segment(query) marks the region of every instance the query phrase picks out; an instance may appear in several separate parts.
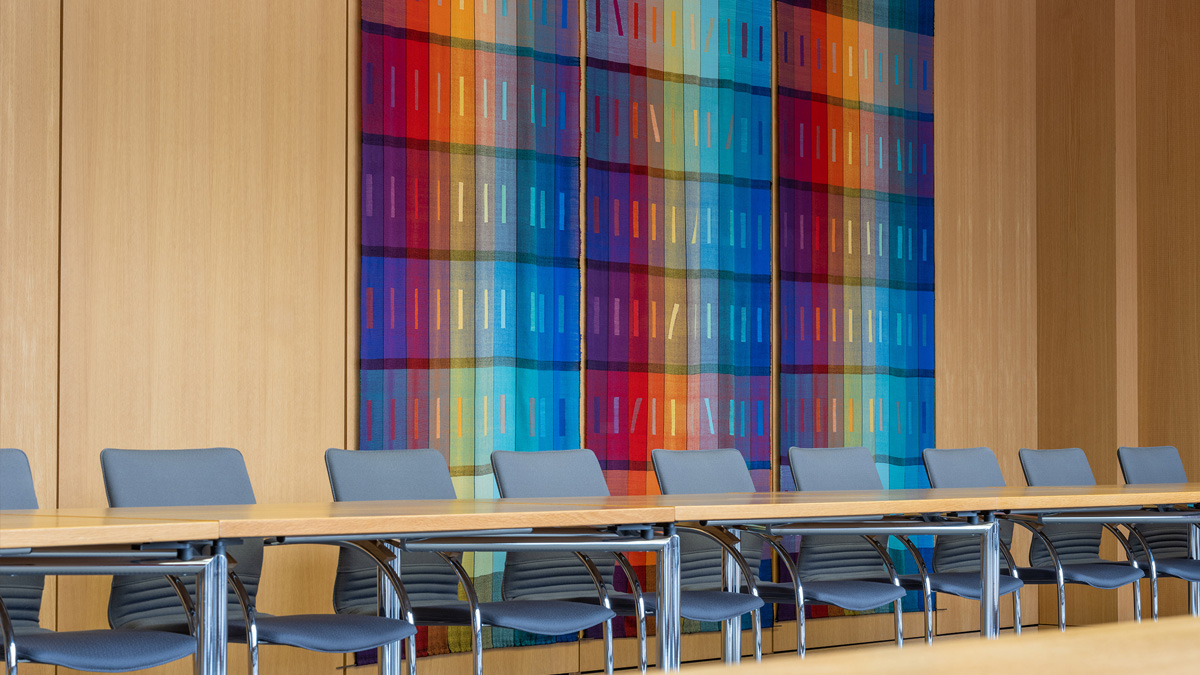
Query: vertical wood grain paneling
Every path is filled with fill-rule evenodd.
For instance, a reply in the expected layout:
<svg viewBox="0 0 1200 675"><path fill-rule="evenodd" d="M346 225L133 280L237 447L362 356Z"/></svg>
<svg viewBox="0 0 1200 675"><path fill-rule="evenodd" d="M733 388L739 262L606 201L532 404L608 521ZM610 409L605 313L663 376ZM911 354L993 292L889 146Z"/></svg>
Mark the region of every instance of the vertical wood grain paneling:
<svg viewBox="0 0 1200 675"><path fill-rule="evenodd" d="M59 201L60 59L61 17L59 3L45 0L0 1L0 446L21 448L29 458L40 506L57 506L58 437L57 428ZM41 624L49 629L56 626L57 582L48 578L42 601ZM51 666L23 666L33 675L55 672Z"/></svg>
<svg viewBox="0 0 1200 675"><path fill-rule="evenodd" d="M1195 113L1200 101L1200 7L1188 0L1143 0L1137 3L1136 30L1138 98L1136 116L1137 154L1139 405L1140 444L1146 445L1174 445L1179 449L1190 480L1200 480L1200 325L1200 225L1196 213L1196 197L1200 192L1200 134ZM1164 615L1186 613L1185 587L1175 580L1164 580L1161 589Z"/></svg>
<svg viewBox="0 0 1200 675"><path fill-rule="evenodd" d="M260 502L312 501L330 498L321 453L346 439L346 143L347 9L346 2L277 0L212 2L125 0L99 3L68 0L64 6L62 235L61 506L104 505L97 453L104 447L160 448L228 445L242 449ZM332 551L291 548L268 552L260 607L265 612L331 611ZM342 663L342 657L267 647L261 659L265 673L330 672ZM68 626L103 625L104 584L72 580L69 598L88 608L72 616ZM240 668L241 650L231 650L233 668Z"/></svg>
<svg viewBox="0 0 1200 675"><path fill-rule="evenodd" d="M1038 443L1037 339L1037 185L1036 143L1039 137L1035 119L1036 13L1033 0L986 1L938 2L935 69L936 199L935 257L937 300L937 442L940 447L990 446L998 456L1008 482L1022 484L1016 449ZM978 604L944 596L939 598L938 631L946 633L978 629ZM1026 622L1037 615L1036 594L1028 593L1022 602ZM1003 605L1007 623L1010 610L1006 599Z"/></svg>
<svg viewBox="0 0 1200 675"><path fill-rule="evenodd" d="M1115 2L1078 3L1071 0L1050 0L1037 5L1038 74L1037 79L1038 170L1038 358L1039 442L1045 448L1081 447L1087 454L1098 483L1117 482L1117 376L1116 211ZM1132 617L1129 595L1072 586L1068 594L1068 622L1092 623ZM1050 587L1042 592L1042 600L1048 608L1054 591ZM1040 618L1044 624L1057 621L1048 611ZM1106 546L1104 553L1115 554L1115 546Z"/></svg>
<svg viewBox="0 0 1200 675"><path fill-rule="evenodd" d="M60 13L58 4L39 0L16 0L0 3L0 355L0 446L21 448L29 457L40 505L53 508L57 501L57 402L58 298Z"/></svg>

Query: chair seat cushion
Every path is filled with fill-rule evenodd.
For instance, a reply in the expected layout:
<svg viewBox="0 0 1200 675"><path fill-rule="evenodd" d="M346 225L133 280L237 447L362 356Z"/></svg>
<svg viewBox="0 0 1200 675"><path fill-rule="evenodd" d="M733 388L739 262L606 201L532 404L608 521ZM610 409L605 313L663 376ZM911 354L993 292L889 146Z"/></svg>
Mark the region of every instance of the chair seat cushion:
<svg viewBox="0 0 1200 675"><path fill-rule="evenodd" d="M543 635L559 635L577 632L602 623L616 616L615 612L600 605L562 600L511 600L513 601L480 603L480 611L484 624L505 627Z"/></svg>
<svg viewBox="0 0 1200 675"><path fill-rule="evenodd" d="M979 573L973 572L936 572L929 575L931 589L935 592L940 592L975 600L979 600L982 595ZM1009 575L1003 574L999 576L999 595L1006 595L1020 589L1024 585L1022 581ZM908 590L922 590L922 581L920 575L902 575L900 579L902 587Z"/></svg>
<svg viewBox="0 0 1200 675"><path fill-rule="evenodd" d="M829 604L855 611L863 611L879 607L894 601L905 594L905 590L890 583L881 581L840 580L836 581L811 581L802 583L805 604ZM795 604L795 594L793 586L790 582L767 582L757 581L759 594L768 602L780 604Z"/></svg>
<svg viewBox="0 0 1200 675"><path fill-rule="evenodd" d="M195 654L196 642L192 636L158 631L123 630L118 629L64 632L60 633L41 630L21 631L15 641L18 658L34 662L64 666L75 669L98 672L122 672L158 666Z"/></svg>
<svg viewBox="0 0 1200 675"><path fill-rule="evenodd" d="M1077 583L1103 589L1114 589L1138 580L1145 576L1142 570L1125 563L1114 563L1098 562L1094 563L1085 563L1067 564L1063 566L1064 579L1066 583ZM1018 572L1021 579L1027 583L1040 584L1055 584L1055 572L1053 567L1037 567L1035 568L1019 568Z"/></svg>
<svg viewBox="0 0 1200 675"><path fill-rule="evenodd" d="M261 616L256 618L259 640L263 643L294 646L314 651L335 653L354 652L371 649L406 638L416 633L416 628L405 621L376 616L324 614L311 615ZM231 621L229 625L229 640L236 642L246 642L245 625L240 621Z"/></svg>
<svg viewBox="0 0 1200 675"><path fill-rule="evenodd" d="M1157 573L1161 576L1165 575L1184 579L1190 582L1200 582L1200 560L1180 559L1173 559L1161 560L1156 558L1156 563Z"/></svg>
<svg viewBox="0 0 1200 675"><path fill-rule="evenodd" d="M773 602L762 594L764 582L757 582L761 597L757 600L744 588L742 593L731 593L719 591L681 590L680 602L681 606L681 616L698 621L721 621L739 616L761 607L767 602ZM634 595L629 593L611 592L609 596L611 606L618 616L636 616ZM656 593L642 593L646 614L651 617L657 613L658 601ZM598 599L593 597L572 598L572 601L590 604L598 604Z"/></svg>
<svg viewBox="0 0 1200 675"><path fill-rule="evenodd" d="M316 651L335 653L352 652L375 648L415 634L416 628L405 621L360 613L276 616L259 612L256 616L259 642L267 644L288 645ZM138 631L154 630L188 634L187 623L164 621L155 623L141 622L136 625ZM243 643L247 641L245 624L240 616L228 621L227 636L228 642Z"/></svg>
<svg viewBox="0 0 1200 675"><path fill-rule="evenodd" d="M722 621L735 618L760 608L765 604L764 599L745 593L737 593L714 590L682 590L680 598L680 615L685 618L700 621Z"/></svg>
<svg viewBox="0 0 1200 675"><path fill-rule="evenodd" d="M546 635L560 635L590 628L618 615L600 606L597 598L580 598L576 600L545 600L537 599L479 603L482 625L508 628ZM470 610L466 602L412 607L417 625L440 626L461 626L470 625Z"/></svg>

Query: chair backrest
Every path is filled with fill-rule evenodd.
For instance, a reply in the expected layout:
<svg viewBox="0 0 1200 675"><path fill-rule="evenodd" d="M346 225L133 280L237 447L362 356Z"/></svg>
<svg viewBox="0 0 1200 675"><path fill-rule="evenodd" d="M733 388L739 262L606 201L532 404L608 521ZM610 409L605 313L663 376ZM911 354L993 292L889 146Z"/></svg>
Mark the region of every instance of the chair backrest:
<svg viewBox="0 0 1200 675"><path fill-rule="evenodd" d="M864 447L808 448L791 447L788 453L789 463L797 491L828 491L882 489L882 484L871 452ZM862 537L853 535L827 535L801 537L797 571L802 581L873 578L886 579L886 570L875 548Z"/></svg>
<svg viewBox="0 0 1200 675"><path fill-rule="evenodd" d="M27 457L23 451L13 448L0 448L0 479L3 490L0 490L0 510L14 510L37 509L38 505L31 468Z"/></svg>
<svg viewBox="0 0 1200 675"><path fill-rule="evenodd" d="M585 449L571 450L527 452L513 451L494 451L491 455L491 462L500 497L590 497L609 496L609 489L598 460L592 451Z"/></svg>
<svg viewBox="0 0 1200 675"><path fill-rule="evenodd" d="M333 495L335 501L399 500L456 499L456 493L447 463L439 451L431 449L359 451L336 449L329 449L324 456Z"/></svg>
<svg viewBox="0 0 1200 675"><path fill-rule="evenodd" d="M0 510L22 510L39 508L30 465L23 451L13 448L0 448ZM0 575L0 596L9 612L14 628L25 628L36 627L39 622L40 608L45 578L40 575Z"/></svg>
<svg viewBox="0 0 1200 675"><path fill-rule="evenodd" d="M1118 449L1118 457L1126 484L1151 484L1188 482L1188 477L1178 450L1172 446L1157 446L1131 447L1123 446ZM1163 525L1151 524L1139 526L1139 530L1147 540L1157 559L1186 559L1190 557L1187 525ZM1131 543L1137 555L1142 555L1139 541L1131 537Z"/></svg>
<svg viewBox="0 0 1200 675"><path fill-rule="evenodd" d="M1118 448L1118 457L1126 483L1131 484L1176 483L1188 482L1188 477L1178 450L1173 446L1123 447Z"/></svg>
<svg viewBox="0 0 1200 675"><path fill-rule="evenodd" d="M1027 484L1032 487L1053 486L1095 486L1096 482L1085 452L1078 448L1052 449L1033 449L1023 448L1018 451ZM1098 559L1102 535L1102 526L1086 524L1049 524L1044 527L1044 532L1053 544L1063 562L1091 562ZM1053 564L1049 554L1039 540L1033 540L1030 550L1030 561L1033 566L1045 566Z"/></svg>
<svg viewBox="0 0 1200 675"><path fill-rule="evenodd" d="M1021 448L1019 452L1019 457L1028 486L1095 486L1096 482L1085 452L1078 448L1054 449L1036 449Z"/></svg>
<svg viewBox="0 0 1200 675"><path fill-rule="evenodd" d="M710 494L755 492L756 488L744 458L737 449L694 450L676 451L655 448L651 454L657 480L662 494ZM719 587L721 583L721 548L705 536L683 531L680 535L681 561L681 582L684 587L699 589ZM740 550L751 570L759 570L763 553L761 540L747 536Z"/></svg>
<svg viewBox="0 0 1200 675"><path fill-rule="evenodd" d="M610 494L602 469L594 453L586 449L526 452L514 451L494 451L491 455L491 464L500 496L508 498L567 497L602 497ZM594 596L595 592L591 577L573 554L553 552L511 552L506 555L502 588L503 597L510 599L524 597L557 598ZM610 553L589 554L607 584L612 585L615 559Z"/></svg>
<svg viewBox="0 0 1200 675"><path fill-rule="evenodd" d="M256 504L248 472L241 452L231 448L208 448L204 449L150 450L106 449L101 452L100 461L110 507L147 507ZM110 623L116 628L142 628L166 625L183 625L187 619L174 591L163 578L130 575L114 577L108 610ZM246 540L241 544L229 546L227 552L237 562L230 568L238 574L252 600L256 595L261 572L263 544L261 540ZM241 617L240 607L231 588L228 597L228 613L231 618ZM194 576L183 580L191 594L196 597Z"/></svg>
<svg viewBox="0 0 1200 675"><path fill-rule="evenodd" d="M790 468L797 491L883 490L883 485L875 465L873 452L864 447L809 448L791 447L788 452Z"/></svg>
<svg viewBox="0 0 1200 675"><path fill-rule="evenodd" d="M923 458L931 488L964 488L1005 487L1006 483L995 455L988 447L958 449L928 448L923 451ZM941 572L974 571L980 568L979 538L972 536L938 536L936 540L933 559L934 570ZM1013 524L1002 520L1000 534L1002 542L1007 546L1011 543ZM1007 564L1002 560L1002 568L1007 569Z"/></svg>
<svg viewBox="0 0 1200 675"><path fill-rule="evenodd" d="M756 488L749 470L741 453L735 449L673 451L664 449L656 449L651 452L652 461L659 486L662 494L703 494L755 492Z"/></svg>
<svg viewBox="0 0 1200 675"><path fill-rule="evenodd" d="M456 495L448 465L439 451L430 449L360 451L329 449L324 456L334 501L454 499ZM339 551L338 569L334 587L333 601L336 612L373 615L378 613L377 572L375 564L367 555L353 549L343 548ZM452 569L435 553L410 553L401 554L401 575L410 600L415 606L458 602L458 580Z"/></svg>
<svg viewBox="0 0 1200 675"><path fill-rule="evenodd" d="M929 448L924 450L923 457L931 487L942 488L1005 487L1005 482L996 457L990 449L985 447L957 449Z"/></svg>

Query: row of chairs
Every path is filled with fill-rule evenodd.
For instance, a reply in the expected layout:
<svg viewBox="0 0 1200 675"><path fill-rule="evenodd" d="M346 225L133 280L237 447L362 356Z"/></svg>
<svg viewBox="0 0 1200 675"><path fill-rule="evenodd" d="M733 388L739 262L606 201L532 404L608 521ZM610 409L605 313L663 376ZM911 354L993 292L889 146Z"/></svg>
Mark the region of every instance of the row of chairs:
<svg viewBox="0 0 1200 675"><path fill-rule="evenodd" d="M642 593L631 565L619 554L512 552L506 558L501 602L479 602L461 562L452 554L404 553L400 580L388 577L387 555L364 544L342 543L334 594L335 615L268 617L253 610L262 559L262 541L231 546L230 640L248 644L252 670L257 668L257 644L285 644L320 651L358 651L405 639L412 653L414 625L470 625L476 672L482 671L480 630L484 624L557 636L603 623L608 638L614 616L636 616L645 669L645 617L655 612L654 595ZM900 539L917 560L920 575L897 575L881 537L803 537L796 564L776 537L765 537L767 545L779 551L795 582L773 582L757 578L763 546L750 546L738 557L731 537L708 528L681 528L682 615L700 621L722 621L751 613L757 648L763 602L797 604L798 648L802 655L804 604L817 602L862 611L893 603L897 619L897 644L902 642L900 600L908 589L925 593L926 639L932 639L932 591L979 599L979 546L974 537L939 537L934 547L933 572L927 572L910 541ZM1168 526L1133 537L1142 545L1134 547L1114 529L1131 554L1129 564L1099 558L1099 526L1045 526L1016 517L1001 524L1006 565L1000 593L1013 595L1019 627L1019 588L1025 583L1058 583L1060 599L1066 582L1114 589L1143 577L1137 559L1152 551L1159 572L1192 580L1200 578L1196 563L1187 559L1186 532ZM105 450L101 458L110 506L157 506L255 503L253 492L241 453L231 449L158 451ZM108 659L94 668L110 671L143 668L185 656L196 648L185 607L196 591L191 581L117 576L110 598L109 619L115 628ZM435 450L361 451L329 450L325 459L335 500L451 499L456 496L444 458ZM491 460L501 497L573 497L609 495L602 469L590 450L533 453L495 452ZM81 659L106 637L102 631L54 634L36 628L42 579L9 577L0 586L12 630L6 630L6 655L88 669ZM755 489L741 454L731 450L673 452L656 449L652 459L663 494L747 492ZM798 490L882 489L871 453L864 448L790 449L789 461ZM962 450L926 450L925 463L934 487L988 487L1004 485L995 457L986 447ZM1079 450L1021 451L1029 485L1095 484L1084 455ZM1173 448L1122 448L1121 461L1128 482L1184 482L1187 478ZM11 489L17 475L29 476L28 462L17 450L0 450L5 486L0 508L37 508L30 476L26 491ZM382 572L399 593L406 620L379 618L377 580ZM1017 567L1008 549L1014 524L1034 532L1029 567ZM730 553L741 567L745 586L737 593L721 591L721 552ZM616 592L613 581L616 566L622 567L631 592ZM740 530L742 537L764 535L753 530ZM1065 626L1062 601L1059 626Z"/></svg>

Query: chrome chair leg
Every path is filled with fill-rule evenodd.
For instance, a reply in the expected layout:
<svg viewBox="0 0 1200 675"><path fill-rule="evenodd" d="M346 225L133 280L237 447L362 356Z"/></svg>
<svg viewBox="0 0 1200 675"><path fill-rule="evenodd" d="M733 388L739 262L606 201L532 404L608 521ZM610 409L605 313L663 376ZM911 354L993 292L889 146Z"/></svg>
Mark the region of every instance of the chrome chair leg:
<svg viewBox="0 0 1200 675"><path fill-rule="evenodd" d="M605 621L603 629L603 633L605 652L605 671L606 675L612 675L614 666L613 647L612 620L611 618Z"/></svg>
<svg viewBox="0 0 1200 675"><path fill-rule="evenodd" d="M896 632L896 643L897 647L902 648L904 639L903 632L903 621L902 600L896 600L894 603L895 628Z"/></svg>
<svg viewBox="0 0 1200 675"><path fill-rule="evenodd" d="M1057 604L1058 621L1060 632L1065 632L1066 626L1065 582L1061 568L1058 568L1056 576Z"/></svg>
<svg viewBox="0 0 1200 675"><path fill-rule="evenodd" d="M756 662L761 662L762 656L762 640L761 617L761 607L752 611L753 638L754 640L754 654Z"/></svg>
<svg viewBox="0 0 1200 675"><path fill-rule="evenodd" d="M1021 599L1020 597L1021 589L1018 589L1013 592L1014 629L1014 634L1020 636L1022 631L1021 622Z"/></svg>
<svg viewBox="0 0 1200 675"><path fill-rule="evenodd" d="M805 615L805 606L804 599L801 593L798 593L797 610L797 620L798 646L797 650L799 655L802 660L805 656L806 648Z"/></svg>

